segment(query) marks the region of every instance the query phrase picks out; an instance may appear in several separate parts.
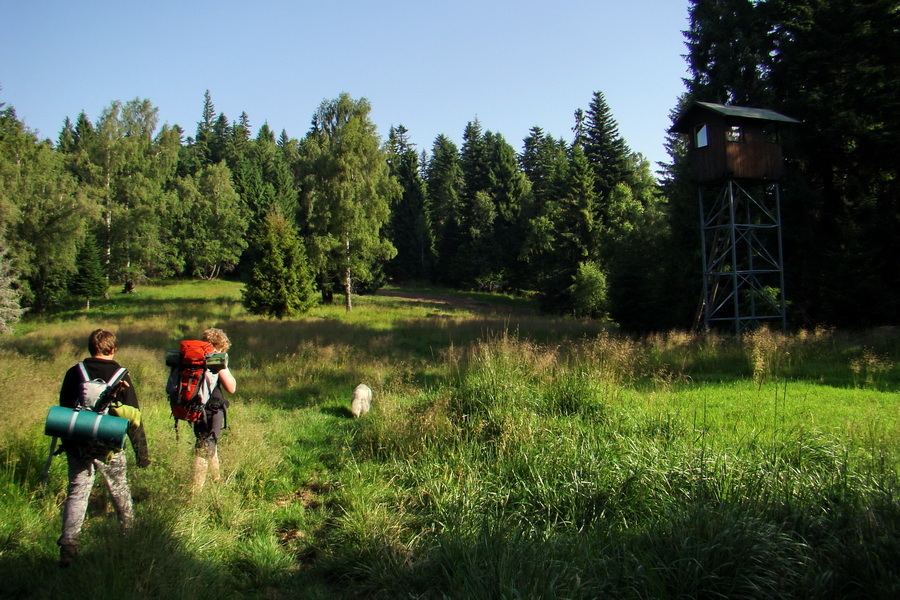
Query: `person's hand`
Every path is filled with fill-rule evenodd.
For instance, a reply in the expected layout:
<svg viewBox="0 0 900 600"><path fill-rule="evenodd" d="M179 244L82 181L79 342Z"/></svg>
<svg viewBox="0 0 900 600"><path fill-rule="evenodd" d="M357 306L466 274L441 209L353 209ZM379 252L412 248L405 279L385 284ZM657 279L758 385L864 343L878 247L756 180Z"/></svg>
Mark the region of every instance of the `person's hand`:
<svg viewBox="0 0 900 600"><path fill-rule="evenodd" d="M137 464L138 468L145 468L151 464L151 459L147 457L145 457L138 459Z"/></svg>

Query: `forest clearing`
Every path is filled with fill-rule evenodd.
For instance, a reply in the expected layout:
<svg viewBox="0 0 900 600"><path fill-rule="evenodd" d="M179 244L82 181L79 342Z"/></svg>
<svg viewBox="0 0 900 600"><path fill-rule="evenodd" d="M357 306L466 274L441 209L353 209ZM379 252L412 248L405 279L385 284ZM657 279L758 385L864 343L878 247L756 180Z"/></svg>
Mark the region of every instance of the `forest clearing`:
<svg viewBox="0 0 900 600"><path fill-rule="evenodd" d="M0 574L4 598L677 598L890 598L900 593L900 508L898 504L900 336L895 328L850 332L822 329L784 334L760 330L737 337L679 332L631 337L597 321L542 316L524 299L496 295L392 288L355 298L355 311L320 304L301 318L278 320L250 315L240 302L240 283L173 280L94 302L90 308L26 318L0 340L0 409ZM86 355L85 339L96 326L115 330L121 346L116 358L129 369L139 396L153 463L139 470L126 447L137 524L122 535L101 483L95 484L77 567L57 567L60 508L66 492L65 457L54 458L43 495L40 479L50 443L42 428L65 371ZM223 328L231 339L230 366L238 382L221 445L222 479L192 499L188 489L192 439L185 426L177 439L166 398L165 351L211 326ZM373 390L372 411L355 420L350 413L350 394L362 382Z"/></svg>

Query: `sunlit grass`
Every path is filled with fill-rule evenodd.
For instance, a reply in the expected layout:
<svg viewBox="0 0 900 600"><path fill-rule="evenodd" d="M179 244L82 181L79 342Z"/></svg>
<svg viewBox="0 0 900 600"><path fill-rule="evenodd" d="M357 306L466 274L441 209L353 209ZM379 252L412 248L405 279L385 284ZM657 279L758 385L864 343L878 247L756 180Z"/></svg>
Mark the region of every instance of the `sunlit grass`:
<svg viewBox="0 0 900 600"><path fill-rule="evenodd" d="M0 573L5 597L448 597L634 597L837 597L848 589L867 589L873 596L890 597L900 586L894 565L900 554L900 511L898 507L900 344L896 332L756 332L743 338L674 332L632 339L593 322L537 316L524 301L506 298L486 311L471 303L450 304L380 295L355 297L352 314L338 301L297 319L280 320L249 316L240 304L240 284L229 282L171 282L140 287L132 297L114 293L87 311L26 319L14 335L0 338L0 411ZM130 369L142 404L153 465L129 471L140 527L131 537L121 540L98 485L84 535L87 568L70 581L55 565L60 506L65 494L65 458L54 458L44 495L39 482L49 444L42 427L48 408L56 402L62 373L85 354L86 335L98 325L117 331L121 346L117 358ZM239 385L221 444L222 480L192 500L188 493L192 433L182 424L177 439L164 394L164 351L210 326L223 327L235 343L229 355ZM350 392L363 381L375 390L373 412L357 421L349 413ZM119 570L101 572L96 565L116 552L128 556ZM422 288L411 292L453 296L450 292Z"/></svg>

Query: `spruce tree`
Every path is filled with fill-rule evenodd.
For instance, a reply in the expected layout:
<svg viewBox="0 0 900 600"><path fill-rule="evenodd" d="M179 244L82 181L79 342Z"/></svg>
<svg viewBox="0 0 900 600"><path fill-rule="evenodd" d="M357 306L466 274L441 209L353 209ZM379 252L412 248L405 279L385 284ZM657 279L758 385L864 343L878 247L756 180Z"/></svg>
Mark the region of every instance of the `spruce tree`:
<svg viewBox="0 0 900 600"><path fill-rule="evenodd" d="M69 117L66 117L58 138L56 147L58 151L65 153L70 153L74 151L75 147L75 129Z"/></svg>
<svg viewBox="0 0 900 600"><path fill-rule="evenodd" d="M432 279L436 282L451 283L451 262L462 240L460 204L463 185L463 175L459 160L459 151L453 142L444 135L439 135L433 142L431 157L426 167L425 178L427 193L427 212L429 216L434 238L435 249L437 254L435 269Z"/></svg>
<svg viewBox="0 0 900 600"><path fill-rule="evenodd" d="M494 279L490 263L492 256L493 228L497 213L490 192L491 185L488 140L478 119L468 123L464 131L459 163L462 171L463 185L457 212L459 243L450 250L451 256L446 257L450 282L454 285L467 288L478 287L480 281Z"/></svg>
<svg viewBox="0 0 900 600"><path fill-rule="evenodd" d="M270 127L266 121L260 128L257 135L257 140L269 142L276 145L276 138L274 132Z"/></svg>
<svg viewBox="0 0 900 600"><path fill-rule="evenodd" d="M275 317L279 319L296 316L307 312L315 303L315 293L312 274L303 245L291 222L276 209L265 217L251 237L245 286L242 292L242 302L250 313Z"/></svg>
<svg viewBox="0 0 900 600"><path fill-rule="evenodd" d="M541 211L531 224L523 254L530 268L531 283L541 294L541 301L545 309L556 312L566 312L571 310L574 290L571 286L580 265L586 262L596 263L600 257L599 243L601 227L597 214L594 171L585 156L580 144L575 144L570 153L568 171L568 186L563 195L544 204Z"/></svg>
<svg viewBox="0 0 900 600"><path fill-rule="evenodd" d="M387 230L389 239L397 249L397 255L386 265L386 272L393 278L400 280L425 280L430 276L435 256L433 236L426 205L426 186L421 175L419 156L408 139L406 129L401 125L396 128L391 127L388 143L388 160L392 175L396 178L402 189L401 196L393 205Z"/></svg>
<svg viewBox="0 0 900 600"><path fill-rule="evenodd" d="M561 219L557 227L563 234L564 242L559 250L563 252L561 263L571 267L585 260L599 260L601 251L600 243L603 224L599 217L597 208L599 201L597 194L597 184L594 170L589 163L588 159L580 145L575 145L570 152L569 185L567 193L560 201L562 208L560 215Z"/></svg>
<svg viewBox="0 0 900 600"><path fill-rule="evenodd" d="M292 169L297 160L297 142L287 137L283 130L279 143L275 142L267 125L263 125L256 139L243 142L243 133L240 137L234 136L235 144L231 151L234 158L233 176L234 186L248 211L251 226L257 225L276 206L284 215L292 215L296 213L298 196ZM243 132L245 126L238 125L236 131Z"/></svg>
<svg viewBox="0 0 900 600"><path fill-rule="evenodd" d="M527 221L531 215L533 196L530 182L521 169L515 151L500 134L487 135L490 194L497 216L492 229L491 251L492 261L490 268L495 288L508 289L523 289L520 265L518 261L527 230Z"/></svg>
<svg viewBox="0 0 900 600"><path fill-rule="evenodd" d="M209 162L212 164L217 164L230 158L229 155L229 148L233 142L234 132L232 125L228 120L224 113L220 113L217 118L212 128L209 140Z"/></svg>
<svg viewBox="0 0 900 600"><path fill-rule="evenodd" d="M605 199L617 183L630 183L629 172L629 150L624 140L619 133L617 124L602 92L596 91L585 114L584 132L582 137L585 156L594 169L597 194Z"/></svg>
<svg viewBox="0 0 900 600"><path fill-rule="evenodd" d="M92 235L87 235L81 244L76 258L75 271L69 281L68 287L70 295L84 302L85 310L90 310L90 299L105 296L108 288L108 282L104 272L96 242Z"/></svg>
<svg viewBox="0 0 900 600"><path fill-rule="evenodd" d="M533 127L523 142L523 149L520 161L522 170L530 182L534 199L533 214L539 214L543 206L547 202L558 198L564 193L563 188L566 182L567 164L567 146L563 139L554 139L548 135L539 127Z"/></svg>
<svg viewBox="0 0 900 600"><path fill-rule="evenodd" d="M238 122L232 124L230 138L228 139L225 151L225 159L229 167L233 173L237 170L237 165L243 158L248 151L249 143L252 137L249 117L246 112L242 112L239 118Z"/></svg>
<svg viewBox="0 0 900 600"><path fill-rule="evenodd" d="M88 143L92 142L96 134L94 125L89 119L86 114L82 110L77 118L74 128L74 136L73 143L75 149L84 149Z"/></svg>
<svg viewBox="0 0 900 600"><path fill-rule="evenodd" d="M770 107L771 91L766 78L772 73L772 60L777 54L772 44L780 34L780 27L773 26L769 19L774 2L754 2L750 0L692 0L689 16L690 27L684 33L688 50L686 57L692 77L687 81L692 97L699 101L750 106ZM790 0L792 5L797 6L803 2Z"/></svg>
<svg viewBox="0 0 900 600"><path fill-rule="evenodd" d="M485 134L480 122L477 118L467 124L463 133L463 142L460 152L460 165L463 175L465 198L470 200L480 191L486 191L490 185L488 157L488 145Z"/></svg>
<svg viewBox="0 0 900 600"><path fill-rule="evenodd" d="M187 138L186 143L180 150L177 171L178 176L194 175L203 168L211 163L211 151L210 147L212 134L216 116L215 109L209 90L205 90L201 118L197 125L194 136Z"/></svg>
<svg viewBox="0 0 900 600"><path fill-rule="evenodd" d="M807 0L792 2L769 0L777 27L775 59L770 77L775 98L774 108L804 121L783 137L788 169L783 208L787 293L798 318L854 327L895 324L900 320L900 297L893 291L900 279L900 235L900 163L897 146L900 123L900 13L896 0L814 2Z"/></svg>
<svg viewBox="0 0 900 600"><path fill-rule="evenodd" d="M210 91L206 90L204 94L204 98L201 119L198 123L195 138L197 145L201 150L202 164L208 164L209 160L209 145L216 116L215 108L211 96Z"/></svg>

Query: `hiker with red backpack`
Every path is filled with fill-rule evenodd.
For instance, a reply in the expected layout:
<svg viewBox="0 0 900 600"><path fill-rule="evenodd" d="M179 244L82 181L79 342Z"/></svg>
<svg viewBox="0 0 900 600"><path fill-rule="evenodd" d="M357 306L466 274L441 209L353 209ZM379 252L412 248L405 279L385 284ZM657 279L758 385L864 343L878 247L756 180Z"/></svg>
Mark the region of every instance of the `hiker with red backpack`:
<svg viewBox="0 0 900 600"><path fill-rule="evenodd" d="M225 362L224 368L216 370L217 380L212 384L208 399L203 407L203 415L193 422L193 430L196 438L192 471L192 493L197 494L202 491L208 473L211 480L217 482L220 476L220 467L217 446L223 430L226 426L226 412L230 402L223 395L223 390L231 394L236 391L236 381ZM210 328L203 333L202 341L211 345L214 353L223 354L227 352L231 345L230 341L225 332L217 328Z"/></svg>
<svg viewBox="0 0 900 600"><path fill-rule="evenodd" d="M86 514L89 497L97 471L103 474L119 520L125 530L132 526L134 518L132 500L126 472L126 454L122 448L114 449L94 442L76 441L66 439L61 450L66 453L68 465L68 488L62 516L62 533L57 543L60 547L60 566L68 566L77 557L80 534ZM118 343L115 334L105 329L98 329L89 334L88 347L91 356L67 370L60 390L59 405L77 411L94 407L84 407L85 385L97 380L119 382L111 392L116 404L132 407L132 413L139 410L138 400L130 376L114 359ZM146 436L142 424L138 423L127 431L139 467L144 468L150 464Z"/></svg>

